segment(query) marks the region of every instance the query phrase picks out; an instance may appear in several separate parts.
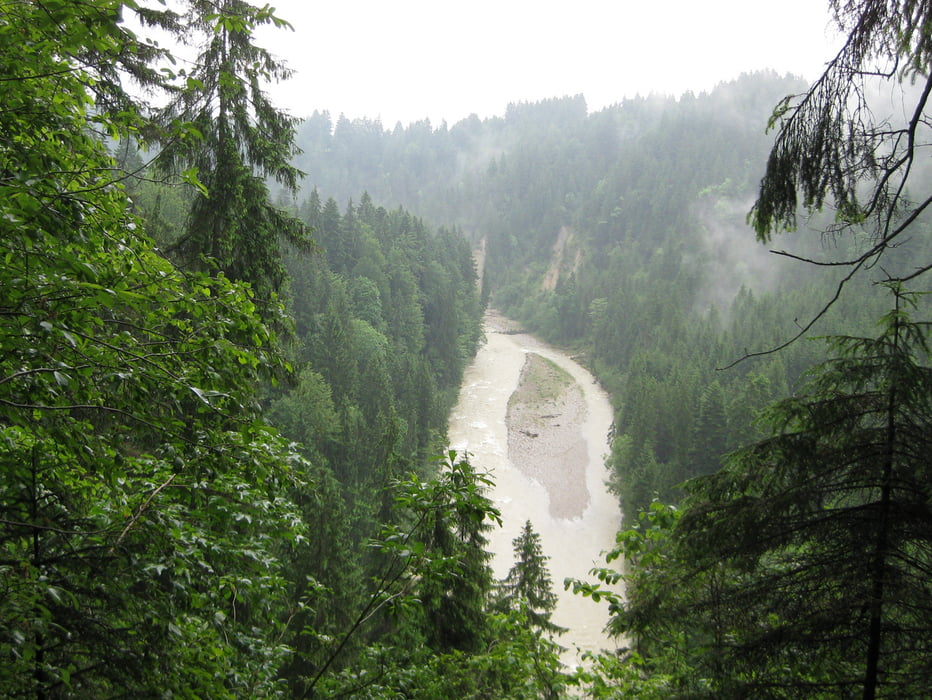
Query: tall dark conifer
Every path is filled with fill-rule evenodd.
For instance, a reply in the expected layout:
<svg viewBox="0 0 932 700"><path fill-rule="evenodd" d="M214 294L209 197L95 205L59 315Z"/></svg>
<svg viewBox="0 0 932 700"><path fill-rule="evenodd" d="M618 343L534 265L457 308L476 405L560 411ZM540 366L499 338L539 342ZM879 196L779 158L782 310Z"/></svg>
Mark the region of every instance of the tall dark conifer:
<svg viewBox="0 0 932 700"><path fill-rule="evenodd" d="M529 623L540 630L552 633L564 630L556 625L550 619L557 602L557 597L552 588L552 583L547 566L548 557L544 555L539 534L534 531L532 524L529 519L523 527L521 532L513 541L515 563L502 583L497 607L507 610L523 611L526 615Z"/></svg>
<svg viewBox="0 0 932 700"><path fill-rule="evenodd" d="M266 50L255 45L252 31L265 24L287 27L267 6L260 9L242 0L190 0L187 19L189 37L201 49L186 84L163 115L165 122L187 122L192 127L185 136L166 143L159 161L164 169L192 174L203 187L189 210L185 232L169 249L183 265L198 269L216 267L231 279L251 282L258 301L266 302L281 289L286 275L280 256L282 239L305 250L311 246L307 226L271 204L265 178L272 178L293 193L301 173L288 162L296 152L294 144L294 119L276 108L263 91L264 83L286 79L291 73Z"/></svg>
<svg viewBox="0 0 932 700"><path fill-rule="evenodd" d="M490 482L476 472L466 459L457 460L452 452L440 464L441 471L440 484L447 484L452 495L433 505L427 516L426 523L428 531L427 545L432 557L449 564L432 577L425 577L420 586L420 595L425 615L425 633L430 646L439 652L479 650L488 637L488 622L485 613L488 596L492 588L491 554L486 550L488 542L486 534L492 527L490 521L499 517L483 491Z"/></svg>
<svg viewBox="0 0 932 700"><path fill-rule="evenodd" d="M779 696L803 691L847 695L908 697L921 695L927 689L932 651L932 590L928 574L932 565L932 375L925 325L911 322L903 308L907 300L896 289L897 307L886 316L878 338L843 337L832 340L837 355L815 371L806 394L780 402L768 414L775 435L736 453L722 472L691 484L691 499L677 530L678 557L698 571L721 571L724 563L726 575L714 595L691 601L692 608L710 628L727 618L728 633L705 649L727 670L719 691Z"/></svg>

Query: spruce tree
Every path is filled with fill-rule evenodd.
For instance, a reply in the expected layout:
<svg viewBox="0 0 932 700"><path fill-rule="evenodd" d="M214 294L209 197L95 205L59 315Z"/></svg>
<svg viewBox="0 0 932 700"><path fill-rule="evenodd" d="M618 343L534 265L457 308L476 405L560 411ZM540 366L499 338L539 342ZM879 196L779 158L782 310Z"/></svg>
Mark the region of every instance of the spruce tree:
<svg viewBox="0 0 932 700"><path fill-rule="evenodd" d="M251 282L257 300L266 305L281 289L287 276L281 258L282 240L307 251L311 244L308 228L298 219L270 204L266 178L271 178L293 193L301 173L288 162L297 151L294 142L294 119L275 107L263 91L264 82L285 79L291 74L271 53L253 43L253 30L264 24L288 27L267 5L260 9L242 0L191 0L186 17L187 35L199 44L199 54L185 84L160 119L167 125L187 124L180 137L174 128L159 158L160 167L170 172L185 173L200 189L191 206L184 233L168 249L184 267L219 271L232 280Z"/></svg>
<svg viewBox="0 0 932 700"><path fill-rule="evenodd" d="M542 631L556 634L565 630L554 623L550 619L557 602L557 597L552 588L552 582L547 568L548 556L544 555L539 534L534 531L531 521L527 520L520 534L513 541L515 561L504 581L501 582L499 596L495 606L500 609L520 611L525 614L530 625Z"/></svg>
<svg viewBox="0 0 932 700"><path fill-rule="evenodd" d="M923 153L929 145L930 98L932 94L932 4L910 0L829 0L836 27L846 40L837 55L826 63L826 69L805 93L785 97L775 108L768 127L778 130L757 199L749 217L760 241L767 242L778 232L795 229L800 205L811 213L829 205L835 209L835 221L829 233L872 231L871 245L861 246L849 257L830 262L834 265L849 267L849 274L839 285L839 290L857 271L872 266L891 249L903 244L906 234L927 213L932 201L922 169ZM906 270L890 272L891 278L908 281L932 269L932 261L922 257ZM818 316L801 330L805 333Z"/></svg>
<svg viewBox="0 0 932 700"><path fill-rule="evenodd" d="M486 534L493 526L488 521L497 518L497 512L483 492L489 481L477 473L467 460L450 453L440 463L440 485L448 485L450 496L446 496L428 512L428 530L427 545L433 557L448 563L433 577L425 576L419 588L425 615L425 634L431 647L440 652L479 650L488 637L488 621L484 612L493 583Z"/></svg>
<svg viewBox="0 0 932 700"><path fill-rule="evenodd" d="M693 587L683 624L711 630L725 625L726 634L713 635L698 656L726 672L716 680L719 692L775 696L817 692L840 695L916 697L927 689L932 649L932 589L928 575L932 561L932 475L928 456L932 453L932 380L926 324L913 323L904 308L911 299L895 288L896 306L883 320L881 335L875 338L842 337L831 340L836 356L814 371L806 393L776 404L768 413L774 436L734 453L721 473L694 481L676 536L677 557L689 573L682 580L720 573L719 585L698 595Z"/></svg>

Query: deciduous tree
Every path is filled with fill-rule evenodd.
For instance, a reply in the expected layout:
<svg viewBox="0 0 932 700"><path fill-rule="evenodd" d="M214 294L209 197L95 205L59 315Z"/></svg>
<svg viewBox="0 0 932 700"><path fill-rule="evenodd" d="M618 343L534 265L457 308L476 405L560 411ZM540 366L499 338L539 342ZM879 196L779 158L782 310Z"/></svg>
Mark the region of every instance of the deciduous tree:
<svg viewBox="0 0 932 700"><path fill-rule="evenodd" d="M304 464L260 418L255 386L286 371L274 338L242 286L196 273L183 275L158 254L133 215L113 161L93 132L97 126L125 138L141 123L140 112L111 115L111 102L93 102L100 75L95 65L134 51L134 39L117 23L119 3L103 0L81 2L8 2L0 13L1 76L5 106L0 115L0 389L0 695L42 698L172 694L211 697L271 694L278 688L277 668L288 651L281 640L283 578L277 548L300 538L302 526L285 493L302 479Z"/></svg>

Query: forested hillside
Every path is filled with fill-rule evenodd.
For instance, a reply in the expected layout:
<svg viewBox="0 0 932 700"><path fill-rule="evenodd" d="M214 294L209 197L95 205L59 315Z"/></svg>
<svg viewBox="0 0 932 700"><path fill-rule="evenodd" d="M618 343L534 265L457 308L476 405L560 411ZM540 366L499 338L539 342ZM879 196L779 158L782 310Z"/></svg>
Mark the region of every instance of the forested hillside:
<svg viewBox="0 0 932 700"><path fill-rule="evenodd" d="M369 194L401 202L433 221L462 229L476 245L485 242L485 291L497 306L545 338L581 352L615 400L617 412L611 462L624 512L632 515L655 499L679 500L677 485L689 477L716 471L721 455L758 436L754 414L795 387L802 372L824 355L822 348L808 341L722 370L749 353L771 350L795 336L833 296L841 274L773 255L755 241L747 219L773 138L765 131L772 109L784 96L806 89L800 80L765 73L744 76L707 94L630 99L590 115L581 96L510 106L504 118L465 120L450 127L419 123L389 131L376 122L316 115L299 126L296 138L305 150L297 159L320 189L345 197L365 181ZM869 329L889 300L871 284L883 275L861 276L812 330L817 335ZM823 241L802 231L785 242L797 256L842 257L863 245L863 236ZM890 272L903 268L907 255L884 262ZM923 255L927 237L913 242L910 255ZM831 221L822 215L810 224L814 228Z"/></svg>
<svg viewBox="0 0 932 700"><path fill-rule="evenodd" d="M222 698L371 696L448 697L476 692L525 697L557 692L568 683L544 627L551 599L523 574L497 583L488 565L484 534L499 516L483 492L488 480L460 455L444 453L447 416L482 330L479 291L470 245L454 230L433 230L404 209L377 207L364 192L351 207L309 196L297 208L294 193L301 174L292 166L294 122L268 101L260 85L288 73L251 38L255 27L283 23L271 10L236 0L182 3L172 8L98 0L83 3L14 1L0 6L4 108L0 113L0 315L0 696L92 699L117 696ZM143 26L156 26L188 44L198 58L183 70L161 69L169 54L130 31L120 19L132 10ZM544 564L531 533L515 556L539 573ZM163 97L158 109L137 98L133 82ZM273 204L269 185L284 188Z"/></svg>
<svg viewBox="0 0 932 700"><path fill-rule="evenodd" d="M632 646L617 655L607 653L585 679L595 697L764 697L915 696L928 682L930 588L924 572L930 556L928 452L930 401L925 272L930 261L929 178L916 145L927 137L928 53L905 14L872 14L872 2L849 8L841 23L858 40L810 91L798 81L769 74L746 75L707 94L633 99L591 114L581 96L510 106L504 118L383 130L379 123L314 117L298 130L315 184L341 195L360 163L371 192L402 201L429 220L460 227L485 254L484 291L491 303L545 338L578 351L610 392L617 410L608 465L628 522L607 562L625 559L625 574L606 567L568 583L578 594L609 602L614 631ZM909 54L911 82L880 85L869 61L893 61ZM883 38L892 31L914 36L890 54ZM606 585L626 579L627 601Z"/></svg>

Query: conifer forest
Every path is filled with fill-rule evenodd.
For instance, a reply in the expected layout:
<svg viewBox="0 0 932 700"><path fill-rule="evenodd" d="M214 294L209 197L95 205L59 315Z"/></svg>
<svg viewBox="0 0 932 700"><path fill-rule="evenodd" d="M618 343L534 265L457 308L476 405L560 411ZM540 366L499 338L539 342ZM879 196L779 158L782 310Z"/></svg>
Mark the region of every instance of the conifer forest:
<svg viewBox="0 0 932 700"><path fill-rule="evenodd" d="M290 31L288 16L249 0L0 0L0 698L176 698L551 699L574 698L923 698L932 693L932 287L932 5L914 0L826 0L844 43L814 82L769 71L747 72L706 92L634 97L591 110L582 94L510 104L501 116L394 125L322 111L293 117L269 98L269 86L286 79L314 88L256 38L258 30ZM484 319L490 308L584 364L609 396L614 421L604 447L604 478L624 517L613 544L596 566L556 581L533 521L519 523L507 576L494 574L488 538L502 524L492 473L469 452L450 448L447 428L469 364L487 340ZM551 617L563 593L604 609L612 644L573 667L560 660L573 635Z"/></svg>

